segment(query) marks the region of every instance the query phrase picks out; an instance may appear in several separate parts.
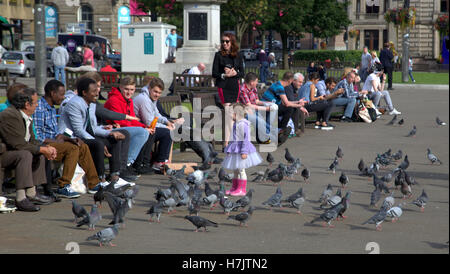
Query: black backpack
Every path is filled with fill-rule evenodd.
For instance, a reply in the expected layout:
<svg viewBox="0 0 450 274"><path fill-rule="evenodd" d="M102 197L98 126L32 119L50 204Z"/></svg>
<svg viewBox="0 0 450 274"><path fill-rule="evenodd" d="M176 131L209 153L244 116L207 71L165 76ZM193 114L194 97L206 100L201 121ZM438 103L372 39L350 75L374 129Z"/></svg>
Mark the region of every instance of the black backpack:
<svg viewBox="0 0 450 274"><path fill-rule="evenodd" d="M377 114L375 109L373 108L367 108L371 119L372 121L373 122L377 120Z"/></svg>

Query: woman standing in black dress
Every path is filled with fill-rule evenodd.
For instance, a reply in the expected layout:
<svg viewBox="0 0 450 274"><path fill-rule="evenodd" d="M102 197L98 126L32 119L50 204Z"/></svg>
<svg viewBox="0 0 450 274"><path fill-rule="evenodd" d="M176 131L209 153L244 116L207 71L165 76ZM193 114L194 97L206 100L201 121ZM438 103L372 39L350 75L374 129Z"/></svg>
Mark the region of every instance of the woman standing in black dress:
<svg viewBox="0 0 450 274"><path fill-rule="evenodd" d="M230 33L226 33L222 35L220 50L215 55L213 64L212 75L216 80L216 85L218 88L218 93L225 110L226 115L225 136L225 141L224 146L228 145L232 125L231 112L230 114L231 109L230 105L233 103L238 102L240 87L240 81L244 76L244 69L243 60L239 53L239 48L236 42L236 39L234 35Z"/></svg>

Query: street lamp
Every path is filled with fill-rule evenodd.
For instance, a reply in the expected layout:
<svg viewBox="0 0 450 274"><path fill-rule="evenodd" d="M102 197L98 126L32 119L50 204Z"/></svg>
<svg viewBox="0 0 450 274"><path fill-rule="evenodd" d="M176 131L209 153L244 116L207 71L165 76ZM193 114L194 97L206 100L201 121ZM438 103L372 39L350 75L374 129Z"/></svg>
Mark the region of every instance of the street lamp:
<svg viewBox="0 0 450 274"><path fill-rule="evenodd" d="M409 27L406 27L406 32L403 37L402 44L402 82L408 82L409 80L408 68L409 62L409 35L410 37L409 31L410 31ZM405 0L404 3L404 8L407 9L410 7L410 2L409 0ZM409 16L409 12L408 15L406 16Z"/></svg>
<svg viewBox="0 0 450 274"><path fill-rule="evenodd" d="M44 95L44 88L46 80L47 72L47 58L46 47L45 38L46 40L45 31L45 8L43 0L35 0L34 13L35 42L35 87L39 95Z"/></svg>

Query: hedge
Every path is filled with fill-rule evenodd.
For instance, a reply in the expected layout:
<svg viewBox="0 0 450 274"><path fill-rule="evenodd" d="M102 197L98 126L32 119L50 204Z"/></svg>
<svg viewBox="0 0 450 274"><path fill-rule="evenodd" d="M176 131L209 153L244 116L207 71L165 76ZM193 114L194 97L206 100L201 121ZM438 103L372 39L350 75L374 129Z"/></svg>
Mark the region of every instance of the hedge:
<svg viewBox="0 0 450 274"><path fill-rule="evenodd" d="M337 61L336 56L340 62L350 62L357 63L361 61L362 50L346 50L348 51L342 50L343 51L335 50L299 50L294 53L294 61L316 61L323 62L328 59L329 59L333 62Z"/></svg>

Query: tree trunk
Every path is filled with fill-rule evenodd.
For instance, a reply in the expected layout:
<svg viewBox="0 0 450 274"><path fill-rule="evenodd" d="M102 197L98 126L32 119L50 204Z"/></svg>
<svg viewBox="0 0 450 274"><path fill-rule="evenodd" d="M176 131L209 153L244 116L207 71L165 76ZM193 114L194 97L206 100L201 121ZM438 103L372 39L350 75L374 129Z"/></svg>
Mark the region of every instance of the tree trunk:
<svg viewBox="0 0 450 274"><path fill-rule="evenodd" d="M239 48L241 48L241 43L243 35L247 29L248 28L248 24L246 23L240 23L236 25L236 38L238 45Z"/></svg>
<svg viewBox="0 0 450 274"><path fill-rule="evenodd" d="M288 48L287 50L288 44L287 42L288 38L288 34L286 33L280 33L282 42L282 47L283 65L283 69L285 70L289 70L288 53Z"/></svg>

